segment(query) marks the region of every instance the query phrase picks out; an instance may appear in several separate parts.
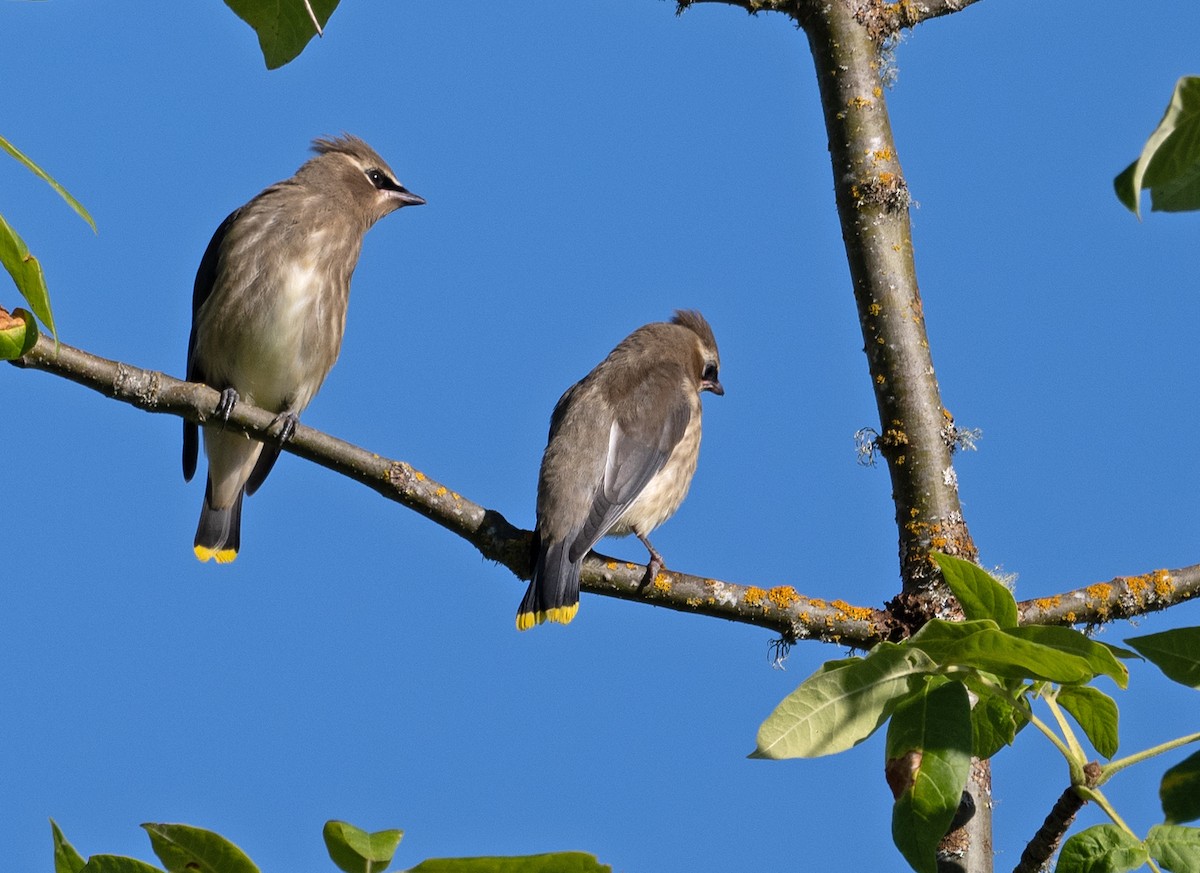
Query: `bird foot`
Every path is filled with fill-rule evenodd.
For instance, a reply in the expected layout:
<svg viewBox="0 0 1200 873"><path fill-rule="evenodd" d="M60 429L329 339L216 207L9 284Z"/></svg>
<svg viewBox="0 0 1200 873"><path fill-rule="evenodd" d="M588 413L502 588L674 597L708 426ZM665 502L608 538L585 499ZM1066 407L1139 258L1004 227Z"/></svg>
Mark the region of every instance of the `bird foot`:
<svg viewBox="0 0 1200 873"><path fill-rule="evenodd" d="M636 534L638 538L648 550L650 557L647 567L647 572L641 584L643 587L653 583L656 579L660 572L666 569L664 561L662 557L652 545L646 536L639 533Z"/></svg>
<svg viewBox="0 0 1200 873"><path fill-rule="evenodd" d="M280 429L277 438L278 443L281 445L290 441L294 434L298 421L298 415L291 412L287 412L278 414L272 421L270 427L273 428L278 424Z"/></svg>
<svg viewBox="0 0 1200 873"><path fill-rule="evenodd" d="M233 388L226 388L221 392L219 400L214 410L214 416L219 417L223 422L227 422L234 408L240 399L237 391Z"/></svg>

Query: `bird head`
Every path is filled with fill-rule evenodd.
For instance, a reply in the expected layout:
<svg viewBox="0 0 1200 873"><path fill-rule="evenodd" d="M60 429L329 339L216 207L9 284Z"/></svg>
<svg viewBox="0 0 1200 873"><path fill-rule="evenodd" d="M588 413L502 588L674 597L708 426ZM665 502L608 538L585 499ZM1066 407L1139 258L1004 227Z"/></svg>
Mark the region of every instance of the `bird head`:
<svg viewBox="0 0 1200 873"><path fill-rule="evenodd" d="M693 362L693 372L698 384L698 392L709 391L719 396L725 393L719 378L720 359L716 342L711 327L699 312L692 310L677 310L671 322L687 328L695 335Z"/></svg>
<svg viewBox="0 0 1200 873"><path fill-rule="evenodd" d="M312 148L317 154L298 171L297 179L314 188L345 199L369 226L388 214L404 206L425 204L426 200L405 188L385 161L363 140L348 134L337 137L315 139Z"/></svg>

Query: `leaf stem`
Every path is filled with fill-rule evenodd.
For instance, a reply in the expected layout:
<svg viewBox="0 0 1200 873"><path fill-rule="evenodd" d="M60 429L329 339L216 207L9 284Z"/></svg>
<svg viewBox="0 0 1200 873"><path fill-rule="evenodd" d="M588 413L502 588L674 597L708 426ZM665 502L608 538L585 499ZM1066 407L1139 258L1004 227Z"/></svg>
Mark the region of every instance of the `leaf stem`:
<svg viewBox="0 0 1200 873"><path fill-rule="evenodd" d="M1069 723L1055 699L1056 692L1052 691L1043 695L1044 700L1052 713L1061 731L1070 750L1069 760L1071 765L1072 781L1076 784L1084 784L1083 769L1087 762L1087 756L1071 728Z"/></svg>
<svg viewBox="0 0 1200 873"><path fill-rule="evenodd" d="M1142 842L1140 838L1119 815L1103 793L1097 788L1091 788L1081 784L1074 789L1086 800L1095 802L1116 825L1136 840ZM1156 873L1161 873L1161 869L1156 865L1153 859L1148 859L1147 862Z"/></svg>
<svg viewBox="0 0 1200 873"><path fill-rule="evenodd" d="M1075 765L1073 760L1071 751L1063 741L1040 719L1031 712L1028 717L1031 723L1047 737L1058 749L1068 761L1071 766L1072 784L1081 784L1082 780L1076 780L1075 775Z"/></svg>
<svg viewBox="0 0 1200 873"><path fill-rule="evenodd" d="M1126 757L1113 761L1102 767L1100 776L1096 782L1097 786L1102 784L1118 772L1129 766L1158 755L1172 750L1192 742L1200 741L1200 733L1194 733L1158 745Z"/></svg>
<svg viewBox="0 0 1200 873"><path fill-rule="evenodd" d="M314 10L309 0L304 0L305 7L314 26L318 37L323 37L323 30Z"/></svg>

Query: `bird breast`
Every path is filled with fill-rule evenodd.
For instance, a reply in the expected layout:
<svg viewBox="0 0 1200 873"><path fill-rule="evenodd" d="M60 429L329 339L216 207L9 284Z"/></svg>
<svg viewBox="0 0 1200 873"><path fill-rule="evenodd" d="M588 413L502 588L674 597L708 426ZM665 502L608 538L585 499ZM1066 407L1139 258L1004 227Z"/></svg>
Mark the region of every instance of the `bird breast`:
<svg viewBox="0 0 1200 873"><path fill-rule="evenodd" d="M675 447L664 466L650 481L608 533L617 537L635 532L645 536L672 516L686 497L697 466L701 434L701 413L699 400L696 396L688 424L682 437Z"/></svg>
<svg viewBox="0 0 1200 873"><path fill-rule="evenodd" d="M357 252L349 252L351 257L331 260L320 230L309 235L307 246L272 257L249 251L220 277L217 289L203 307L198 324L197 351L203 367L214 384L233 386L247 401L272 411L301 411L307 406L338 357L345 324L350 275Z"/></svg>

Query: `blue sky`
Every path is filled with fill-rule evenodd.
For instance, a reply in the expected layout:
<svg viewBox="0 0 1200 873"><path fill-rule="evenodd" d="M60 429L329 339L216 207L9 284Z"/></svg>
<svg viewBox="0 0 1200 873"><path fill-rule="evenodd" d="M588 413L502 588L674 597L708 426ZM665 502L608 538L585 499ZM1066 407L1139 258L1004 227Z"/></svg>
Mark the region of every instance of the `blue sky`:
<svg viewBox="0 0 1200 873"><path fill-rule="evenodd" d="M195 268L213 230L228 212L300 165L314 136L349 131L369 140L427 205L388 217L369 234L356 276L342 357L303 421L405 462L529 528L548 417L558 396L634 328L688 306L706 314L721 346L725 397L706 396L704 449L689 500L653 538L671 568L877 606L897 589L896 539L887 471L856 466L853 432L877 423L833 201L830 169L807 42L785 18L705 4L677 19L671 3L342 3L323 38L282 71L265 71L253 33L222 4L38 3L0 3L0 72L9 98L0 132L61 180L95 215L97 237L15 162L0 162L0 209L46 266L62 340L95 353L182 376ZM178 419L145 414L43 373L0 368L6 514L0 596L0 844L11 871L50 870L50 815L84 853L151 854L140 821L182 821L223 832L268 871L329 869L319 832L327 818L406 830L397 866L435 856L589 850L619 871L898 869L878 738L832 760L746 761L760 720L836 646L798 645L783 671L771 669L767 631L586 595L575 624L517 634L512 617L525 585L440 528L348 481L287 455L245 509L242 553L231 567L198 564L190 545L204 485L181 481ZM1018 574L1017 597L1040 596L1123 574L1200 562L1195 379L1197 215L1131 217L1112 196L1111 178L1135 157L1181 74L1196 74L1200 5L1164 0L1134 15L1099 15L1093 3L984 2L919 28L899 45L889 106L911 193L918 272L943 398L961 425L983 429L978 451L956 462L966 515L985 564ZM1066 768L1031 731L994 761L998 868L1008 868L1066 783ZM1196 697L1137 665L1123 704L1122 753L1198 728ZM1157 820L1157 777L1178 755L1109 784L1123 814L1142 832ZM1200 621L1195 604L1104 632L1107 641ZM608 542L605 551L642 561L637 541Z"/></svg>

